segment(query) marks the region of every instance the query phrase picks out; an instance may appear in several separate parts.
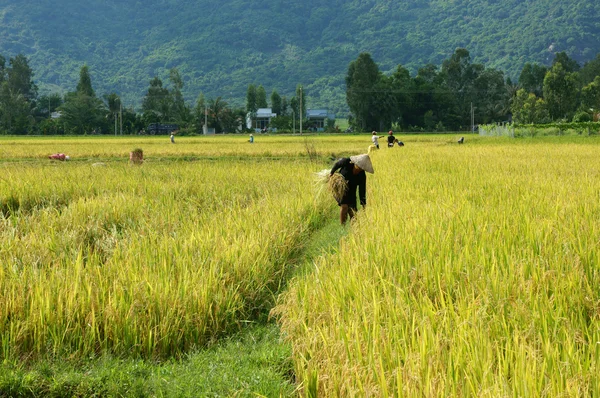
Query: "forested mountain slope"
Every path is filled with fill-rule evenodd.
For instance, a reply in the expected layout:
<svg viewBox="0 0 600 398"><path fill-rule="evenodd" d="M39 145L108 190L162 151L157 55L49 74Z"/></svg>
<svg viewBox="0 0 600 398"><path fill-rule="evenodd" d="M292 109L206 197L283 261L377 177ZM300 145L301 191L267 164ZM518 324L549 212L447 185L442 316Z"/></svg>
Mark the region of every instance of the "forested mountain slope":
<svg viewBox="0 0 600 398"><path fill-rule="evenodd" d="M505 71L508 76L517 77L526 61L549 64L556 52L563 51L581 63L594 58L600 51L600 2L593 0L537 1L507 0L243 0L35 0L0 0L0 54L7 58L23 52L29 59L41 93L74 90L82 64L89 65L95 89L100 94L115 92L128 104L139 106L151 78L156 75L168 82L168 69L177 67L185 82L184 93L191 104L201 91L208 97L221 96L232 104L243 104L248 83L262 84L269 94L274 88L282 95L292 96L297 84L304 84L309 106L329 108L339 112L346 108L344 79L349 63L362 52L369 52L383 71L390 71L403 64L413 71L427 63L439 64L459 47L467 48L475 62Z"/></svg>

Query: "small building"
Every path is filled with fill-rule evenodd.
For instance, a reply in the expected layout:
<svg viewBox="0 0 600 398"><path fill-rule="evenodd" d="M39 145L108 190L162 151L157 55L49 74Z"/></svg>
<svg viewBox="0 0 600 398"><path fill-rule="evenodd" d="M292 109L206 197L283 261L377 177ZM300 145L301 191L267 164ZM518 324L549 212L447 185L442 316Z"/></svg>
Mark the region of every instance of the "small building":
<svg viewBox="0 0 600 398"><path fill-rule="evenodd" d="M256 113L253 120L250 114L247 115L247 126L249 129L253 129L257 132L263 131L269 128L270 123L272 118L278 116L274 113L273 113L271 108L259 108Z"/></svg>
<svg viewBox="0 0 600 398"><path fill-rule="evenodd" d="M329 113L327 109L306 109L307 128L311 129L314 131L324 131L327 126L327 120L335 120L335 114Z"/></svg>

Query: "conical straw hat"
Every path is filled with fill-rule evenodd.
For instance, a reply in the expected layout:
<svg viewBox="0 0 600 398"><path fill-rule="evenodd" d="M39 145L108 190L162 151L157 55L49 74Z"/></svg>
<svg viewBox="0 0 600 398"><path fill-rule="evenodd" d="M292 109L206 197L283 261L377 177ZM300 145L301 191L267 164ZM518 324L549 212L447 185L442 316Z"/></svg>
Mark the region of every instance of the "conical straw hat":
<svg viewBox="0 0 600 398"><path fill-rule="evenodd" d="M370 173L374 174L374 170L372 164L372 163L368 154L363 154L359 155L351 156L350 159L352 162L363 170Z"/></svg>

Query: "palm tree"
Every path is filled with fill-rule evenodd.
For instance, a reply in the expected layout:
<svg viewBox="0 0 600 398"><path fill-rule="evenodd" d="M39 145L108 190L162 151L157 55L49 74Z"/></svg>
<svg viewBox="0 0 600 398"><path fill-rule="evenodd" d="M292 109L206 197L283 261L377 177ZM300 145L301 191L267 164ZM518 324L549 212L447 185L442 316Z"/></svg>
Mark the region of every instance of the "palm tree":
<svg viewBox="0 0 600 398"><path fill-rule="evenodd" d="M209 124L212 124L214 127L216 132L219 133L223 132L225 123L224 123L227 118L227 113L230 112L228 107L228 103L219 96L214 100L208 100L209 120Z"/></svg>

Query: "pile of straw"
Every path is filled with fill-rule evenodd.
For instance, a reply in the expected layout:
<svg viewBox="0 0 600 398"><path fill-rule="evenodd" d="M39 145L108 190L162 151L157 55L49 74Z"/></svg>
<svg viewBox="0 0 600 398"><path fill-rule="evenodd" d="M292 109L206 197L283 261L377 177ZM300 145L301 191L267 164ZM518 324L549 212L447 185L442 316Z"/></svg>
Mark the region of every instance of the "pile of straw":
<svg viewBox="0 0 600 398"><path fill-rule="evenodd" d="M322 187L326 185L328 190L338 202L342 199L347 189L347 183L344 177L339 173L334 173L330 178L330 171L328 168L316 173L317 177L317 181Z"/></svg>

